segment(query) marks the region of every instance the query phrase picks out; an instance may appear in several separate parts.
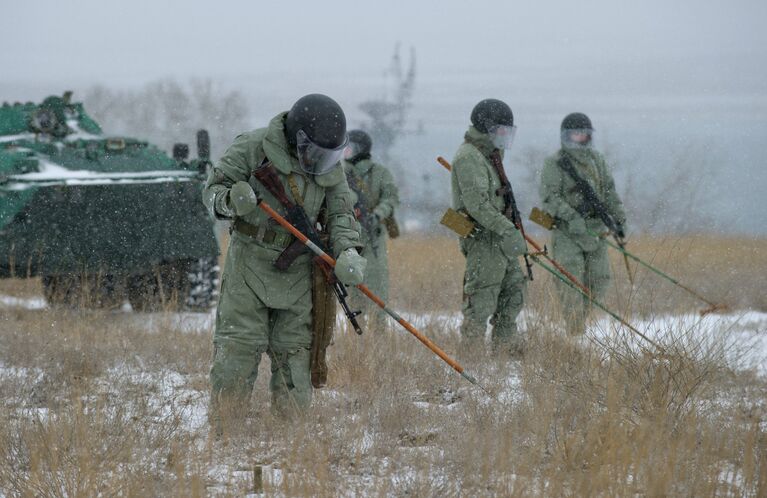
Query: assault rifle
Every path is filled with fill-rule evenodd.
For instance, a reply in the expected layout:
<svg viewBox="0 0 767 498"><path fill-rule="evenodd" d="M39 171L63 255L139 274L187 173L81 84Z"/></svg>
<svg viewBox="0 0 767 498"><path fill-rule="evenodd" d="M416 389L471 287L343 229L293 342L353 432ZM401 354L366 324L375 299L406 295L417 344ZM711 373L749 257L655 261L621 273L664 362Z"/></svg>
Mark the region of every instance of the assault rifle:
<svg viewBox="0 0 767 498"><path fill-rule="evenodd" d="M501 187L497 189L496 194L503 197L505 206L504 209L504 214L522 234L523 238L527 239L522 222L522 218L518 209L510 181L506 175L500 155L495 151L491 156L491 162L499 177L501 183ZM532 265L526 252L524 259L529 279L531 281L533 280Z"/></svg>
<svg viewBox="0 0 767 498"><path fill-rule="evenodd" d="M286 217L293 226L308 238L311 242L324 251L328 251L327 243L323 239L317 229L316 225L312 223L303 207L290 200L286 193L280 177L271 162L265 162L253 172L253 176L280 202L286 210ZM344 313L357 334L362 334L362 330L356 318L362 311L352 311L347 302L348 293L344 285L337 279L331 266L320 257L314 256L314 262L323 272L329 285L332 289ZM286 269L298 255L304 252L308 252L307 246L301 240L296 240L280 255L275 263L276 268Z"/></svg>
<svg viewBox="0 0 767 498"><path fill-rule="evenodd" d="M633 278L627 256L625 252L625 234L622 226L614 218L607 207L588 182L578 175L569 157L564 153L560 158L558 162L559 167L572 178L576 185L577 189L585 199L581 205L576 207L576 211L585 218L590 216L592 213L597 215L613 237L623 253L624 261L630 282L633 284Z"/></svg>
<svg viewBox="0 0 767 498"><path fill-rule="evenodd" d="M355 216L364 230L367 234L373 254L377 257L377 249L375 243L377 239L377 232L380 222L374 214L369 209L370 204L368 195L367 194L362 180L352 173L347 173L347 180L350 187L357 196L357 202L354 206Z"/></svg>

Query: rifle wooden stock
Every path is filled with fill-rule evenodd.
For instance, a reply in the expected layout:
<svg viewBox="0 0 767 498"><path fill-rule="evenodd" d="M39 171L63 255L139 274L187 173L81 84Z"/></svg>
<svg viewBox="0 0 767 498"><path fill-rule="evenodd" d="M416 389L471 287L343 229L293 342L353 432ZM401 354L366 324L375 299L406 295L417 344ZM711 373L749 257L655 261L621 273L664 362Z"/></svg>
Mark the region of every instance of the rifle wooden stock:
<svg viewBox="0 0 767 498"><path fill-rule="evenodd" d="M289 209L295 205L286 194L284 187L280 179L271 162L266 162L252 172L253 176L277 199L280 204Z"/></svg>

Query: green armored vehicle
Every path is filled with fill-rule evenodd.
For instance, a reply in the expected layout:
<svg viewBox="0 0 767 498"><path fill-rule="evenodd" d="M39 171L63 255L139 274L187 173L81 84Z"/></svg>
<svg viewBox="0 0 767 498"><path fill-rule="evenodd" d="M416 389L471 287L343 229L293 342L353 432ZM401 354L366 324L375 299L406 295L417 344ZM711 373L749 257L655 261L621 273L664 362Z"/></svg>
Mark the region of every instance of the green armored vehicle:
<svg viewBox="0 0 767 498"><path fill-rule="evenodd" d="M41 276L46 298L53 305L116 307L129 300L134 310L169 309L206 310L214 304L219 270L217 260L219 250L212 221L200 200L200 191L210 164L208 135L203 129L197 134L198 159L188 160L189 147L184 144L176 144L171 157L153 145L141 140L104 136L99 125L86 114L81 103L71 102L71 91L62 97L50 96L40 104L3 104L0 108L0 278Z"/></svg>

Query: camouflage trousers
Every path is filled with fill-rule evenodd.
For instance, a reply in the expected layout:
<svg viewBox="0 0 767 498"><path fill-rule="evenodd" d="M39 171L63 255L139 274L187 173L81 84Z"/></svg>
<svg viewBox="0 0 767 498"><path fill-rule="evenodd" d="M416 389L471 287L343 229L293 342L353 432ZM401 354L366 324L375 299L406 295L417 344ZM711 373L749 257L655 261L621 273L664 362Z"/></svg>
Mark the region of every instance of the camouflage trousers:
<svg viewBox="0 0 767 498"><path fill-rule="evenodd" d="M585 251L565 233L554 230L552 237L552 257L566 268L577 279L589 288L594 298L600 301L604 298L610 282L610 268L606 244L600 244L594 251ZM561 308L568 333L572 335L578 335L585 333L585 323L592 306L588 298L561 281L557 280L556 285Z"/></svg>
<svg viewBox="0 0 767 498"><path fill-rule="evenodd" d="M487 327L488 317L492 326L492 338L494 346L502 348L507 346L513 348L522 340L515 321L523 306L526 287L526 281L518 260L506 258L500 247L500 236L485 234L482 239L469 238L462 241L461 247L466 259L466 267L464 279L463 318L461 333L466 342L475 342L484 337Z"/></svg>
<svg viewBox="0 0 767 498"><path fill-rule="evenodd" d="M310 376L311 317L312 301L310 282L312 263L296 261L288 273L281 274L267 261L249 258L247 245L233 240L227 259L223 275L220 301L218 306L213 340L214 355L210 372L211 390L211 408L214 413L221 401L243 403L248 400L256 380L262 355L266 352L271 362L270 388L273 410L280 414L305 411L311 403L312 391ZM263 289L270 280L274 281L272 302L265 302ZM278 289L287 282L289 289Z"/></svg>

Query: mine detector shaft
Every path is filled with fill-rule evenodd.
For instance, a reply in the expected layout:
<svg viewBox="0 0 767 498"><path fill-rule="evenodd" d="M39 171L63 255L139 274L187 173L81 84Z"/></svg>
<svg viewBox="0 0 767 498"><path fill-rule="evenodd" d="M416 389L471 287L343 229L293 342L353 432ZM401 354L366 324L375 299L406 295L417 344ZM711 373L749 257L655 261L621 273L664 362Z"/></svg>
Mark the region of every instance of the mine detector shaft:
<svg viewBox="0 0 767 498"><path fill-rule="evenodd" d="M728 305L713 302L683 283L635 255L627 250L624 243L622 246L612 242L601 234L589 232L589 234L616 250L622 253L624 257L630 258L659 276L686 291L694 297L708 305L708 307L699 311L701 316L714 312L728 309ZM534 206L528 219L549 230L553 229L556 225L556 220L548 213Z"/></svg>

